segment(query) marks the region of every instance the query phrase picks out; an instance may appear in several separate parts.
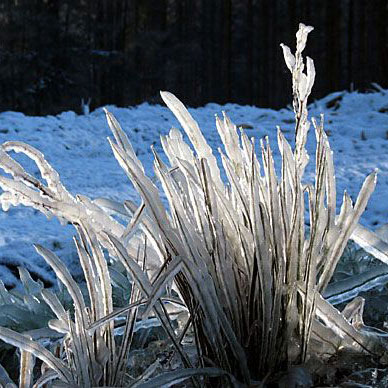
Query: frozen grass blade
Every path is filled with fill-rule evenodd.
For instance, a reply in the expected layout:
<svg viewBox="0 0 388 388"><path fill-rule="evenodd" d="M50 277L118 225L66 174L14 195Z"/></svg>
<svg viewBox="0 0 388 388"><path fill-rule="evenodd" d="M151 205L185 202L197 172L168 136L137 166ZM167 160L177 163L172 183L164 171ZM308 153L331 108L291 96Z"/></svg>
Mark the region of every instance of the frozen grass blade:
<svg viewBox="0 0 388 388"><path fill-rule="evenodd" d="M141 292L146 299L149 299L153 292L152 286L148 278L133 258L128 255L128 253L120 242L112 236L107 235L107 238L110 242L116 257L121 261L125 268L130 274L136 286ZM188 367L191 363L186 355L177 341L169 320L159 302L154 309L163 326L182 358L182 360Z"/></svg>
<svg viewBox="0 0 388 388"><path fill-rule="evenodd" d="M46 349L41 345L31 340L25 336L14 331L0 326L0 339L10 344L19 348L24 351L32 353L36 357L40 359L48 365L52 369L57 373L61 380L65 382L70 384L74 384L73 378L63 361L53 356L50 351Z"/></svg>
<svg viewBox="0 0 388 388"><path fill-rule="evenodd" d="M388 265L388 243L380 238L377 234L373 232L358 224L352 234L351 239L356 242L359 246L372 255L384 263Z"/></svg>
<svg viewBox="0 0 388 388"><path fill-rule="evenodd" d="M30 353L26 351L22 350L21 349L20 362L20 367L19 386L22 387L30 387L32 382L33 373L33 369L35 364L34 356Z"/></svg>
<svg viewBox="0 0 388 388"><path fill-rule="evenodd" d="M59 300L56 294L47 289L43 289L41 292L43 298L45 302L46 302L57 317L58 319L62 321L67 325L67 313L63 306Z"/></svg>
<svg viewBox="0 0 388 388"><path fill-rule="evenodd" d="M150 379L146 382L140 383L133 385L134 388L153 388L157 386L160 387L170 387L176 384L178 384L194 376L215 377L225 376L229 381L232 385L231 386L236 388L240 386L236 380L230 375L220 369L207 367L209 368L186 369L167 372L156 377Z"/></svg>
<svg viewBox="0 0 388 388"><path fill-rule="evenodd" d="M338 261L342 254L349 239L357 225L359 218L364 211L371 194L373 193L376 184L377 174L378 173L374 172L368 176L364 182L356 201L355 206L351 208L343 221L341 229L341 236L333 246L328 257L328 263L321 275L319 280L318 289L321 293L325 290L333 274Z"/></svg>
<svg viewBox="0 0 388 388"><path fill-rule="evenodd" d="M161 92L161 97L169 108L174 114L182 126L193 145L198 155L197 157L206 159L211 167L212 177L215 183L220 188L224 187L220 177L220 173L218 168L216 159L212 153L210 146L207 143L198 125L184 106L174 95L168 92Z"/></svg>
<svg viewBox="0 0 388 388"><path fill-rule="evenodd" d="M88 325L88 319L85 314L86 307L82 293L76 282L74 280L68 270L56 255L52 252L38 244L36 244L35 247L36 251L42 256L55 272L57 276L63 283L70 294L75 303L75 307L79 316L83 319L85 327L89 326Z"/></svg>
<svg viewBox="0 0 388 388"><path fill-rule="evenodd" d="M0 386L4 387L5 388L17 388L17 387L9 376L7 372L4 367L0 364Z"/></svg>
<svg viewBox="0 0 388 388"><path fill-rule="evenodd" d="M46 180L49 188L55 195L59 195L60 199L62 200L70 198L70 195L61 183L58 174L45 159L42 153L31 146L24 143L13 141L15 142L10 141L3 144L3 149L7 152L12 151L23 153L35 162L40 171L42 178ZM26 177L28 182L41 189L42 187L37 180L31 178L31 176L25 172L21 166L12 162L12 166L7 172L13 174L14 170L12 167L17 166L17 173L16 177L24 181ZM9 163L11 161L7 159Z"/></svg>
<svg viewBox="0 0 388 388"><path fill-rule="evenodd" d="M148 316L157 301L161 299L161 298L165 292L167 286L176 276L182 269L183 265L181 259L173 259L169 264L165 273L157 279L153 284L153 289L152 293L149 297L146 308L142 316L143 319L147 319Z"/></svg>
<svg viewBox="0 0 388 388"><path fill-rule="evenodd" d="M47 371L43 373L35 383L33 386L33 388L39 388L45 386L45 384L49 383L49 382L58 378L58 374L55 371L51 370L47 370Z"/></svg>
<svg viewBox="0 0 388 388"><path fill-rule="evenodd" d="M104 112L105 112L108 124L112 132L117 143L121 149L125 151L129 158L133 160L140 169L144 172L144 169L141 163L137 157L135 152L125 133L122 129L120 125L114 116L104 108Z"/></svg>

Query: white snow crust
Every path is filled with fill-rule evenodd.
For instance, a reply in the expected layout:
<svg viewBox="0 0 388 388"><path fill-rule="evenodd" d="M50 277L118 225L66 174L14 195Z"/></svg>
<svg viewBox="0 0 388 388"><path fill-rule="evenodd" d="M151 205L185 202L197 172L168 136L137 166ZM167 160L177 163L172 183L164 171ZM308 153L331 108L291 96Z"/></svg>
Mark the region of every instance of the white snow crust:
<svg viewBox="0 0 388 388"><path fill-rule="evenodd" d="M79 115L73 112L64 112L56 116L32 117L16 112L0 112L0 143L10 140L22 141L32 145L44 153L46 160L59 172L62 182L71 193L86 195L92 199L103 197L121 201L130 199L140 203L139 197L115 159L106 138L111 135L103 110L99 108L89 114ZM310 104L309 113L318 120L321 113L325 114L325 127L334 154L338 207L345 189L354 200L367 174L378 168L378 180L377 187L361 220L362 224L373 230L388 223L388 89L373 93L336 92ZM82 274L71 238L76 232L71 225L61 226L58 220L47 221L46 217L34 210L22 207L12 208L7 212L0 211L0 279L9 287L18 286L16 267L21 265L48 282L54 282L54 275L33 248L32 243L38 243L57 253L76 277ZM217 150L221 143L215 124L215 114L222 116L223 110L237 126L242 126L248 135L258 140L267 135L275 155L278 172L280 168L279 153L277 149L276 126L280 127L289 141L293 144L294 132L294 115L291 109L286 108L278 111L234 104L221 105L210 103L203 107L189 110L198 123L220 166L220 160ZM144 103L136 107L120 108L113 106L106 107L117 119L129 137L137 156L143 164L147 175L154 176L152 168L153 158L150 146L154 145L156 151L167 161L163 154L159 137L167 134L172 127L180 128L179 124L167 107ZM315 136L311 128L306 146L311 160L306 171L306 178L313 183L315 144ZM23 156L14 155L35 177L40 178L34 164Z"/></svg>

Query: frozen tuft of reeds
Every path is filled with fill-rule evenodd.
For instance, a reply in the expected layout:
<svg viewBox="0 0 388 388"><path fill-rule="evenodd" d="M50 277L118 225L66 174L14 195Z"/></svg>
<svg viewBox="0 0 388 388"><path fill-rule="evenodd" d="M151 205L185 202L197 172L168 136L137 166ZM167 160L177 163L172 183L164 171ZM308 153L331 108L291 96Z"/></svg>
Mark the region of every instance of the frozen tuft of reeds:
<svg viewBox="0 0 388 388"><path fill-rule="evenodd" d="M4 209L21 204L33 207L50 216L54 215L75 225L79 234L75 242L85 276L89 295L88 305L68 271L54 254L39 245L36 249L52 267L71 295L75 312L71 316L52 292L42 289L40 293L57 317L48 323L51 329L64 335L56 355L26 335L0 327L0 339L21 348L21 378L31 381L33 356L44 361L44 371L35 386L57 378L68 386L166 386L191 377L196 385L201 383L195 376L222 377L225 385L248 384L279 368L303 363L312 355L324 358L342 348L383 357L387 348L384 335L362 324L363 299L357 298L341 312L322 298L348 240L352 234L376 184L376 172L372 172L365 180L354 205L345 191L339 215L336 209L336 188L332 152L323 127L323 116L319 122L312 120L317 144L315 159L315 182L304 182L304 171L310 160L305 147L310 126L307 103L316 76L313 60L302 56L311 27L300 24L295 53L282 44L286 64L292 75L295 121L295 146L290 145L278 127L278 145L281 155L281 174L277 175L268 138L258 144L235 126L225 113L215 121L223 146L219 151L227 181L222 180L218 164L198 125L181 102L172 93L160 92L164 101L177 118L194 148L185 143L181 131L174 129L160 140L170 165L165 164L154 150L154 168L168 202L166 209L157 187L147 176L128 139L113 115L105 113L114 138L109 140L114 155L143 199L139 207L128 201L121 204L105 199L92 200L80 195L73 197L62 185L58 175L39 152L32 147L18 142L7 142L0 148L0 167L13 178L0 176L1 202ZM136 319L147 319L151 313L159 319L186 368L148 379L155 368L136 379L132 379L126 365ZM127 308L118 310L113 307L111 281L103 250L120 265L133 282ZM177 334L172 327L165 301L183 305L189 312L189 319L183 332ZM31 176L9 155L9 151L22 152L35 161L47 185ZM194 332L198 364L195 369L182 344L186 329L191 325ZM114 319L124 312L126 316L125 334L118 347L114 333ZM125 227L111 217L112 212L130 219ZM180 300L170 296L170 284L178 293ZM309 216L309 234L305 229L306 205Z"/></svg>

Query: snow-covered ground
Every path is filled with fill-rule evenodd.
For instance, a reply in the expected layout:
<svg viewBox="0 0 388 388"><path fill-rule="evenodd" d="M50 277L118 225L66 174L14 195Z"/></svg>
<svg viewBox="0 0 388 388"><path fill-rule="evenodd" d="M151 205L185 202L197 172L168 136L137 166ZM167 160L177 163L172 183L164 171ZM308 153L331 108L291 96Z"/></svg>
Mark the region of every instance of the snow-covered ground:
<svg viewBox="0 0 388 388"><path fill-rule="evenodd" d="M102 108L87 115L78 115L73 112L65 112L57 116L31 117L15 112L0 112L0 142L15 140L27 142L42 151L46 158L59 173L64 184L71 193L87 195L91 198L104 197L119 200L130 199L138 201L139 197L114 158L106 139L110 132ZM377 167L379 171L377 188L360 223L373 229L388 222L388 91L382 91L365 94L341 92L334 93L310 105L310 116L318 118L321 112L325 114L325 128L334 152L339 206L345 188L354 200L365 177ZM72 240L75 230L70 226L61 226L56 219L49 221L41 214L31 209L17 207L5 212L0 211L0 278L7 286L18 285L17 266L22 265L50 284L53 280L52 272L34 250L32 243L39 243L57 253L67 264L69 269L75 274L80 272ZM236 125L245 127L246 134L257 139L268 135L278 163L279 161L276 140L276 125L280 126L287 138L292 142L294 135L293 112L289 109L275 110L229 104L222 106L211 103L203 107L190 110L216 154L220 141L215 125L214 115L225 111ZM177 121L165 106L153 106L145 103L136 107L125 108L107 107L117 118L128 135L148 174L153 176L151 145L162 155L159 136L167 134L172 125L180 128ZM311 129L307 145L311 162L305 178L312 180L314 168L315 136ZM37 177L38 169L26 157L14 156Z"/></svg>

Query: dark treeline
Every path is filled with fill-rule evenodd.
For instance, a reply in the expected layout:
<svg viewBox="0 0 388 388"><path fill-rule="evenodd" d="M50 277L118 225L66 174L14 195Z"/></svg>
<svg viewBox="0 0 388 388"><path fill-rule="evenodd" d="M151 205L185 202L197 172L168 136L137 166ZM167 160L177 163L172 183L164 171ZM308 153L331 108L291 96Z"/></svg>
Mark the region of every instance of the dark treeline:
<svg viewBox="0 0 388 388"><path fill-rule="evenodd" d="M16 110L31 114L52 114L69 109L80 111L81 99L91 98L91 108L106 104L133 105L144 101L159 102L158 90L169 90L176 94L188 105L197 106L211 101L220 103L233 102L278 108L290 102L290 79L279 45L282 41L294 48L296 30L300 21L314 26L306 52L316 61L317 77L313 97L318 98L332 91L351 88L365 90L374 81L388 88L388 0L121 0L0 0L0 110Z"/></svg>

